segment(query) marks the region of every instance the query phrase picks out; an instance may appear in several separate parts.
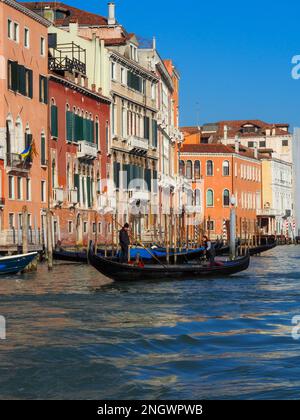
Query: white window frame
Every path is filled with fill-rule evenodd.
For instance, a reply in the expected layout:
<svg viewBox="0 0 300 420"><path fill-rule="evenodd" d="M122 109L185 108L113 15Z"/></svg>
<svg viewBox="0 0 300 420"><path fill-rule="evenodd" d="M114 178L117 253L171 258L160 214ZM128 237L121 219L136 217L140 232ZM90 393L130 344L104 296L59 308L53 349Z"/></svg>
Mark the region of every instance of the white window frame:
<svg viewBox="0 0 300 420"><path fill-rule="evenodd" d="M19 38L20 26L18 22L13 22L13 40L17 43L19 43Z"/></svg>

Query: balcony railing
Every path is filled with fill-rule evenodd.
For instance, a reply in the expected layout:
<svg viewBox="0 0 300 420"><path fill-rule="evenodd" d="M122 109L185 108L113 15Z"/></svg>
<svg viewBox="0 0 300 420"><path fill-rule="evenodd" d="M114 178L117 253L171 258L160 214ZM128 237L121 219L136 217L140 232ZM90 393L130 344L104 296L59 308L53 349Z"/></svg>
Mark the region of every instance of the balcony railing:
<svg viewBox="0 0 300 420"><path fill-rule="evenodd" d="M53 200L54 204L59 205L61 205L64 201L64 189L62 188L54 188L53 191Z"/></svg>
<svg viewBox="0 0 300 420"><path fill-rule="evenodd" d="M58 44L56 48L50 48L51 55L49 58L49 70L62 72L67 71L71 73L76 72L81 74L86 75L86 51L79 46L72 42L73 43Z"/></svg>
<svg viewBox="0 0 300 420"><path fill-rule="evenodd" d="M274 216L272 217L279 216L283 216L283 212L282 214L279 210L269 208L266 208L262 209L258 209L257 212L257 216L264 216L269 217Z"/></svg>
<svg viewBox="0 0 300 420"><path fill-rule="evenodd" d="M77 189L73 189L75 190L69 190L68 193L68 199L69 203L73 203L71 204L75 205L79 203L78 197L78 193Z"/></svg>
<svg viewBox="0 0 300 420"><path fill-rule="evenodd" d="M138 202L144 204L149 202L151 198L151 194L149 191L145 191L141 190L143 191L133 191L131 196L130 203L132 205L137 203Z"/></svg>
<svg viewBox="0 0 300 420"><path fill-rule="evenodd" d="M85 141L79 141L78 144L78 150L77 155L79 159L93 160L97 158L97 145L93 143Z"/></svg>
<svg viewBox="0 0 300 420"><path fill-rule="evenodd" d="M8 155L7 153L7 166L10 172L23 172L27 173L30 169L32 164L32 161L30 157L27 157L27 158L23 160L21 156L18 154L13 153L9 153Z"/></svg>
<svg viewBox="0 0 300 420"><path fill-rule="evenodd" d="M130 136L129 139L128 144L132 152L133 151L145 153L149 150L149 140L135 136Z"/></svg>

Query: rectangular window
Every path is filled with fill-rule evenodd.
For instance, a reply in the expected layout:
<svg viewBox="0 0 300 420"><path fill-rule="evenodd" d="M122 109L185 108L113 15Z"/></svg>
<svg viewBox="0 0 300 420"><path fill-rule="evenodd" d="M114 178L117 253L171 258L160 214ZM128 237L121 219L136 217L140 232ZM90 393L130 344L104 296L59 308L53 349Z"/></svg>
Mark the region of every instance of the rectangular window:
<svg viewBox="0 0 300 420"><path fill-rule="evenodd" d="M289 141L287 140L283 140L282 143L283 148L284 147L288 147L289 145Z"/></svg>
<svg viewBox="0 0 300 420"><path fill-rule="evenodd" d="M259 145L261 149L262 148L266 148L266 141L260 141Z"/></svg>
<svg viewBox="0 0 300 420"><path fill-rule="evenodd" d="M31 201L31 180L32 179L28 178L26 180L26 199L27 201Z"/></svg>
<svg viewBox="0 0 300 420"><path fill-rule="evenodd" d="M45 54L45 44L46 46L45 42L45 38L41 37L40 44L40 53L43 57Z"/></svg>
<svg viewBox="0 0 300 420"><path fill-rule="evenodd" d="M46 104L48 103L48 81L47 77L40 75L39 82L39 92L40 90L39 98L40 102Z"/></svg>
<svg viewBox="0 0 300 420"><path fill-rule="evenodd" d="M86 222L83 223L83 228L84 234L87 234L88 230L88 223Z"/></svg>
<svg viewBox="0 0 300 420"><path fill-rule="evenodd" d="M14 178L13 176L9 176L8 180L9 184L9 199L14 199Z"/></svg>
<svg viewBox="0 0 300 420"><path fill-rule="evenodd" d="M116 80L116 65L113 61L111 64L111 76L112 80Z"/></svg>
<svg viewBox="0 0 300 420"><path fill-rule="evenodd" d="M97 226L95 222L93 224L93 232L95 235L97 231L96 230L96 226Z"/></svg>
<svg viewBox="0 0 300 420"><path fill-rule="evenodd" d="M19 24L15 22L13 25L13 39L15 42L19 42Z"/></svg>
<svg viewBox="0 0 300 420"><path fill-rule="evenodd" d="M14 228L14 215L13 213L9 213L9 228L12 229Z"/></svg>
<svg viewBox="0 0 300 420"><path fill-rule="evenodd" d="M19 177L17 179L17 198L18 200L22 200L22 179L23 178Z"/></svg>
<svg viewBox="0 0 300 420"><path fill-rule="evenodd" d="M253 141L249 141L248 143L248 147L251 148L255 147L254 146L254 142Z"/></svg>
<svg viewBox="0 0 300 420"><path fill-rule="evenodd" d="M13 38L12 32L13 34L13 28L12 30L13 26L12 22L9 18L8 21L8 38L11 39Z"/></svg>
<svg viewBox="0 0 300 420"><path fill-rule="evenodd" d="M24 28L24 44L25 48L29 48L30 46L29 31L29 29L28 28Z"/></svg>
<svg viewBox="0 0 300 420"><path fill-rule="evenodd" d="M124 85L126 85L126 69L122 67L121 68L121 83Z"/></svg>
<svg viewBox="0 0 300 420"><path fill-rule="evenodd" d="M102 224L100 221L98 224L98 233L101 234L102 234Z"/></svg>
<svg viewBox="0 0 300 420"><path fill-rule="evenodd" d="M127 85L128 87L141 93L143 92L143 79L139 76L135 74L130 71L128 71L127 78Z"/></svg>
<svg viewBox="0 0 300 420"><path fill-rule="evenodd" d="M44 204L46 201L46 181L42 180L41 183L41 200Z"/></svg>
<svg viewBox="0 0 300 420"><path fill-rule="evenodd" d="M73 222L72 221L68 221L68 233L71 234L73 233Z"/></svg>
<svg viewBox="0 0 300 420"><path fill-rule="evenodd" d="M150 138L150 121L149 117L145 116L144 119L144 138L149 140Z"/></svg>
<svg viewBox="0 0 300 420"><path fill-rule="evenodd" d="M214 231L215 229L215 222L211 220L208 220L207 223L207 231Z"/></svg>

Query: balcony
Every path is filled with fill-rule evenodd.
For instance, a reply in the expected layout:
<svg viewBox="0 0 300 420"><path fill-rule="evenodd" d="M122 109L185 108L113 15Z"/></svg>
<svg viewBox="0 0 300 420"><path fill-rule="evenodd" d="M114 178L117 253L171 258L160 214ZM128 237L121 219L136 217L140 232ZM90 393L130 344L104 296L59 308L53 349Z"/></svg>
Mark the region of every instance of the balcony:
<svg viewBox="0 0 300 420"><path fill-rule="evenodd" d="M78 198L78 193L77 189L73 189L68 191L68 199L69 203L70 203L75 206L76 205L79 203Z"/></svg>
<svg viewBox="0 0 300 420"><path fill-rule="evenodd" d="M263 208L265 209L261 209L257 210L257 216L266 217L271 217L281 216L285 215L278 210L269 208Z"/></svg>
<svg viewBox="0 0 300 420"><path fill-rule="evenodd" d="M71 43L59 44L54 48L49 48L50 53L49 62L49 70L56 72L62 72L79 73L86 76L86 51L79 46L73 42Z"/></svg>
<svg viewBox="0 0 300 420"><path fill-rule="evenodd" d="M134 136L130 136L128 142L128 146L130 147L130 151L136 154L142 155L146 155L149 149L149 140L147 139L142 138Z"/></svg>
<svg viewBox="0 0 300 420"><path fill-rule="evenodd" d="M12 153L8 153L10 154L7 154L7 170L10 174L12 172L16 173L20 173L27 174L30 170L32 165L32 161L30 157L27 157L24 161L19 154Z"/></svg>
<svg viewBox="0 0 300 420"><path fill-rule="evenodd" d="M81 141L79 142L78 143L78 148L77 157L80 159L89 160L93 160L97 158L97 154L98 152L96 144L89 142L85 141Z"/></svg>
<svg viewBox="0 0 300 420"><path fill-rule="evenodd" d="M53 202L54 206L61 206L63 204L64 200L64 189L62 188L54 188L53 191Z"/></svg>
<svg viewBox="0 0 300 420"><path fill-rule="evenodd" d="M139 202L142 204L146 204L150 201L151 197L151 193L148 191L133 191L129 203L130 201L130 205L136 205L138 201Z"/></svg>

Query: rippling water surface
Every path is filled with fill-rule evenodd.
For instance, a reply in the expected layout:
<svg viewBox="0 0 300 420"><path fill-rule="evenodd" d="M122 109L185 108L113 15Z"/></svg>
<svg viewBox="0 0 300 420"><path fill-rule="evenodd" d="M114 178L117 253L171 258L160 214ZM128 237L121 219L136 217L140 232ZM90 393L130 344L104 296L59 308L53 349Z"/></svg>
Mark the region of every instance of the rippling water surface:
<svg viewBox="0 0 300 420"><path fill-rule="evenodd" d="M0 315L5 316L7 324L7 340L0 342L0 398L57 399L202 399L256 398L273 399L300 398L300 342L291 339L292 317L300 314L300 247L281 247L260 258L254 258L248 271L232 278L206 281L124 283L118 284L105 279L90 267L66 264L58 264L50 275L43 265L37 273L0 279Z"/></svg>

